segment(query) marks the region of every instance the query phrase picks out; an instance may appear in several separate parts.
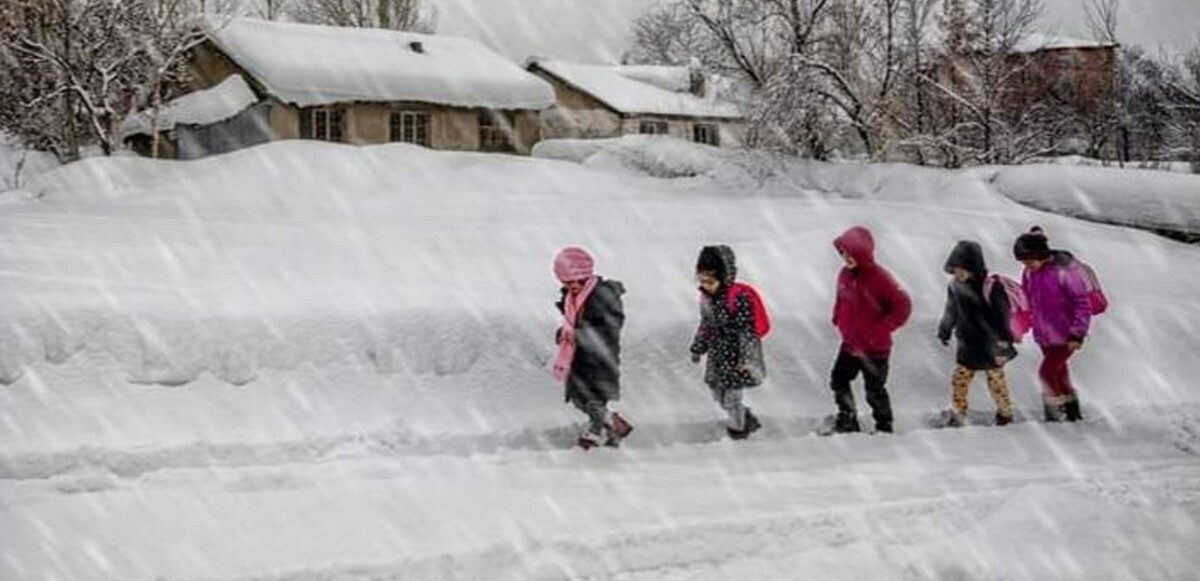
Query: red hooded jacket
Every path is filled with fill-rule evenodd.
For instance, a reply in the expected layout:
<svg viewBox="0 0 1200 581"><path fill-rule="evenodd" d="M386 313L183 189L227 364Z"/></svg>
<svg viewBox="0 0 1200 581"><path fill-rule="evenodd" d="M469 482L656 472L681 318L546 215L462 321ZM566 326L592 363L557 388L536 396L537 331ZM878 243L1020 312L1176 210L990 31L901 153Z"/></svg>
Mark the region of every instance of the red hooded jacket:
<svg viewBox="0 0 1200 581"><path fill-rule="evenodd" d="M854 258L857 263L855 268L845 267L840 271L837 282L837 295L834 307L833 322L840 332L846 349L854 356L885 357L889 355L893 345L892 334L908 320L912 310L911 300L889 272L875 262L873 237L867 228L853 227L834 241L834 247Z"/></svg>

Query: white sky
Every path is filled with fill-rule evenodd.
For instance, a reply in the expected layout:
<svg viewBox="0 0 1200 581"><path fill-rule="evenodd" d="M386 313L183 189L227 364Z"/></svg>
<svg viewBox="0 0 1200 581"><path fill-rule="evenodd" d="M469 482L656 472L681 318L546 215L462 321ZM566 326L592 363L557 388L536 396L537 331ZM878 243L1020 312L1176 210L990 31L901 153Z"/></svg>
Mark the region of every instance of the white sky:
<svg viewBox="0 0 1200 581"><path fill-rule="evenodd" d="M426 5L437 10L438 33L475 38L519 63L531 55L586 62L616 63L631 43L630 24L657 0L425 0ZM1123 44L1141 44L1152 51L1161 46L1171 50L1178 50L1200 42L1200 0L1122 0L1120 34ZM1042 25L1045 32L1077 37L1089 37L1081 0L1045 0L1045 14Z"/></svg>

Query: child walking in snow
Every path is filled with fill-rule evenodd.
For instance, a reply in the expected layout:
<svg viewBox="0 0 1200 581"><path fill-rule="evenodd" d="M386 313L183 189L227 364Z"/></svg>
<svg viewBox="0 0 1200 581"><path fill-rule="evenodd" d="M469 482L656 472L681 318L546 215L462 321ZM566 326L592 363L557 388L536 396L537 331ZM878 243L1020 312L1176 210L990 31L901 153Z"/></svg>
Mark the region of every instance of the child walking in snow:
<svg viewBox="0 0 1200 581"><path fill-rule="evenodd" d="M729 246L706 246L701 250L696 267L697 279L701 292L700 310L701 320L690 349L694 364L707 355L705 381L714 399L728 414L727 432L732 439L744 439L761 427L760 421L743 402L743 389L759 386L767 375L759 331L767 321L756 321L756 312L765 317L760 298L752 288L736 282L736 258Z"/></svg>
<svg viewBox="0 0 1200 581"><path fill-rule="evenodd" d="M1044 356L1038 372L1043 388L1044 413L1046 421L1078 421L1082 419L1080 404L1069 374L1069 359L1080 349L1088 334L1093 310L1090 294L1099 287L1085 273L1088 269L1068 252L1050 249L1047 238L1039 227L1018 237L1013 247L1014 257L1025 265L1022 283L1033 313L1033 335Z"/></svg>
<svg viewBox="0 0 1200 581"><path fill-rule="evenodd" d="M860 431L851 383L859 373L863 374L867 401L871 407L877 432L891 433L893 429L893 415L889 396L885 386L888 374L890 353L893 346L892 334L906 322L911 313L911 300L889 272L874 261L875 244L870 231L863 227L853 227L835 240L834 245L846 263L837 276L837 292L832 321L840 332L842 343L831 374L831 385L838 411L833 430L839 433Z"/></svg>
<svg viewBox="0 0 1200 581"><path fill-rule="evenodd" d="M952 406L946 424L952 426L963 426L968 406L968 396L970 384L978 370L986 373L988 387L996 406L995 425L1006 425L1012 422L1013 411L1003 365L1016 356L1010 317L1010 303L1008 293L1000 280L989 278L981 246L974 241L959 241L951 252L944 265L945 272L953 276L948 286L946 302L943 315L938 326L938 338L944 345L948 345L952 335L958 339L956 365L952 377Z"/></svg>
<svg viewBox="0 0 1200 581"><path fill-rule="evenodd" d="M616 447L633 429L620 415L609 411L609 402L620 399L620 334L624 319L621 297L626 290L620 282L595 276L593 259L585 250L570 246L559 252L554 261L554 273L563 286L561 299L556 305L563 316L563 321L555 336L559 349L553 368L554 377L565 384L565 399L588 416L588 427L578 439L578 445L586 450L601 444Z"/></svg>

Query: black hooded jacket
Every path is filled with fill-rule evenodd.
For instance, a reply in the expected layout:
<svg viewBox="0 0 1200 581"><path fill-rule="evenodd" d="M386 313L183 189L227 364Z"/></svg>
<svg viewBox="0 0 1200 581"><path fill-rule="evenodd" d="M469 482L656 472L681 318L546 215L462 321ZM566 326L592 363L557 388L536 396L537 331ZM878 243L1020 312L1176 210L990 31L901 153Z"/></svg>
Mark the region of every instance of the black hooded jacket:
<svg viewBox="0 0 1200 581"><path fill-rule="evenodd" d="M729 309L728 294L737 274L736 259L732 250L727 246L707 246L702 250L697 263L697 271L713 272L721 283L713 296L702 291L700 305L701 321L690 349L694 355L707 355L705 382L711 387L721 389L739 389L753 387L761 384L766 375L766 370L761 341L756 332L753 307L748 296L743 293L734 298L734 309Z"/></svg>
<svg viewBox="0 0 1200 581"><path fill-rule="evenodd" d="M588 401L600 400L604 401L618 400L620 395L620 334L625 318L621 296L626 292L621 282L601 279L584 304L575 328L576 350L566 384L565 398L569 401L576 397ZM562 313L567 292L564 288L561 300L555 304Z"/></svg>
<svg viewBox="0 0 1200 581"><path fill-rule="evenodd" d="M952 274L955 267L963 268L972 273L970 278L965 284L954 280L949 283L944 313L938 326L938 338L944 342L948 341L952 334L958 339L956 362L969 369L984 370L997 368L996 357L1003 356L1010 359L1016 356L1010 324L1010 306L1007 293L1000 283L993 284L988 297L984 298L984 288L988 273L980 245L972 241L960 241L951 252L944 266L946 272Z"/></svg>

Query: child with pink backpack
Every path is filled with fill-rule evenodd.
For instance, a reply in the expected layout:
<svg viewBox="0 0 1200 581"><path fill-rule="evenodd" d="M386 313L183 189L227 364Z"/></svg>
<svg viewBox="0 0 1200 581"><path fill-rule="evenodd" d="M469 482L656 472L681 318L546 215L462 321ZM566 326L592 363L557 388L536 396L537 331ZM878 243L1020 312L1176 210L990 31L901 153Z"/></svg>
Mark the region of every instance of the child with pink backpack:
<svg viewBox="0 0 1200 581"><path fill-rule="evenodd" d="M701 291L700 300L701 321L690 349L694 363L699 363L703 357L707 357L705 380L714 399L728 414L727 433L733 440L745 439L761 427L760 421L743 402L743 390L761 385L766 375L761 339L769 332L770 323L762 298L755 288L735 280L737 272L735 256L730 246L704 246L699 256L696 267L697 279Z"/></svg>
<svg viewBox="0 0 1200 581"><path fill-rule="evenodd" d="M1046 421L1078 421L1083 419L1079 399L1069 373L1069 359L1082 348L1089 332L1092 316L1106 311L1108 303L1094 270L1068 252L1050 249L1046 235L1041 228L1035 227L1015 240L1013 251L1015 258L1025 266L1021 284L1031 306L1033 335L1044 356L1038 372L1043 386L1043 401Z"/></svg>
<svg viewBox="0 0 1200 581"><path fill-rule="evenodd" d="M978 371L985 371L989 391L996 406L995 425L1002 426L1012 422L1013 410L1004 365L1018 355L1012 343L1019 340L1028 327L1029 309L1020 285L1011 279L998 275L989 275L981 247L977 242L964 240L957 243L945 262L944 271L953 277L948 286L945 308L938 327L938 339L947 346L953 334L957 341L956 366L952 375L952 404L944 423L949 426L961 426L965 424L970 384Z"/></svg>

